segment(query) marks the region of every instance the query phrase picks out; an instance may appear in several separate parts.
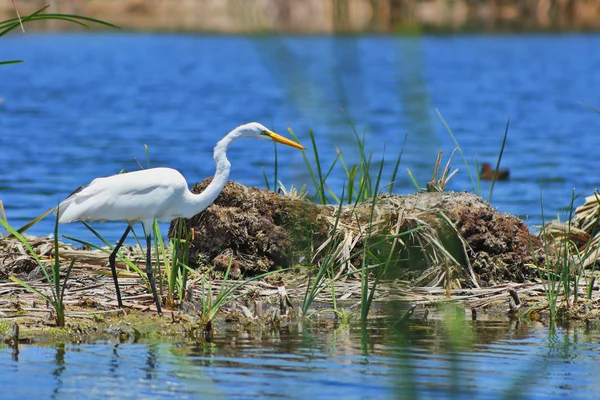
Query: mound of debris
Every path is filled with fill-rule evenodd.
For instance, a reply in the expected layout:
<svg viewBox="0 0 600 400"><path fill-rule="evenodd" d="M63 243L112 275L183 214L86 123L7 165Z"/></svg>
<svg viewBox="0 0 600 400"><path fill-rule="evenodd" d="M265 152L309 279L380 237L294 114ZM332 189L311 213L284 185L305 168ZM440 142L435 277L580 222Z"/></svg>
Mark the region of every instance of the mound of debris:
<svg viewBox="0 0 600 400"><path fill-rule="evenodd" d="M298 197L294 198L228 181L226 186L214 203L203 212L187 221L187 227L193 231L190 251L192 267L210 266L223 271L231 264L231 275L236 276L250 276L273 270L299 265L318 265L334 256L338 276L360 268L365 248L377 259L391 261L393 268L388 268L394 278L409 279L415 284L437 286L452 281L459 287L489 286L503 282L522 282L537 273L527 265L539 265L545 261L541 243L519 218L498 212L480 197L468 193L444 192L424 192L407 196L393 195L379 195L376 200L345 206L318 205ZM192 192L199 193L209 184L210 178L195 186ZM171 224L170 238L177 232L177 220Z"/></svg>

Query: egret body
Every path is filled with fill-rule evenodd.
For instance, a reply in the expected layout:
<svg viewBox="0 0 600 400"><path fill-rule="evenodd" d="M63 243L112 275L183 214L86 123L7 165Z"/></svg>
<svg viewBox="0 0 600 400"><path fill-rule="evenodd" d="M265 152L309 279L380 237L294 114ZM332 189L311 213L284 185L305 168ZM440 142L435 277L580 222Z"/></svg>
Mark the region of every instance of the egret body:
<svg viewBox="0 0 600 400"><path fill-rule="evenodd" d="M235 128L216 144L214 151L214 159L216 163L216 171L212 181L203 192L194 195L189 189L186 180L177 170L169 168L153 168L95 179L89 185L61 202L58 207L58 215L59 223L67 223L75 221L99 221L124 220L128 222L128 226L109 257L109 262L116 290L119 307L123 307L115 265L116 255L134 224L141 222L145 231L147 248L146 261L146 270L158 312L162 313L152 273L152 268L150 251L154 219L167 222L177 218L190 218L202 211L212 204L226 184L230 171L231 165L226 155L226 151L232 143L241 138L254 138L273 141L304 150L303 146L271 131L259 123L253 122Z"/></svg>

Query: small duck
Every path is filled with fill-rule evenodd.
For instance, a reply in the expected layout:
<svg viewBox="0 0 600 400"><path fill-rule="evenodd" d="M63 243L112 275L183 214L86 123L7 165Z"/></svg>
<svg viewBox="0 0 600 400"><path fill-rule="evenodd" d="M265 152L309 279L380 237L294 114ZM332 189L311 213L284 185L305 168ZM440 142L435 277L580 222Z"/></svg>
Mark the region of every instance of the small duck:
<svg viewBox="0 0 600 400"><path fill-rule="evenodd" d="M489 163L484 163L481 168L480 177L481 180L493 180L495 172L496 174L496 180L508 180L511 172L507 169L498 169L497 172L493 169Z"/></svg>

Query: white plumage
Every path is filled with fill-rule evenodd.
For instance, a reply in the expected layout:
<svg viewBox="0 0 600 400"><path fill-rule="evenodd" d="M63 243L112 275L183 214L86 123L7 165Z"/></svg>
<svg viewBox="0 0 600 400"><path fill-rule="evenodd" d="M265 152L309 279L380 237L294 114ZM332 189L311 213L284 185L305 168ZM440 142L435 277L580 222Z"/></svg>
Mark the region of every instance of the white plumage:
<svg viewBox="0 0 600 400"><path fill-rule="evenodd" d="M214 149L214 157L216 164L216 170L213 180L201 194L190 193L186 179L176 170L169 168L154 168L94 179L89 185L61 202L58 207L59 223L67 223L75 221L88 221L127 220L129 224L121 239L114 248L109 260L116 289L119 306L123 307L117 280L115 261L116 254L134 224L138 222L142 222L146 234L147 248L146 270L152 289L158 312L161 313L160 303L157 296L152 273L150 254L152 227L154 219L167 222L179 217L190 218L202 211L212 204L225 185L230 171L231 166L226 156L227 149L237 139L246 137L274 141L304 150L303 146L271 131L259 123L254 122L237 127L218 142Z"/></svg>
<svg viewBox="0 0 600 400"><path fill-rule="evenodd" d="M165 222L184 215L178 212L180 200L189 193L187 183L183 176L176 170L168 168L152 168L143 170L95 179L87 187L60 203L59 208L59 223L67 223L79 220L128 220L133 223L155 218Z"/></svg>

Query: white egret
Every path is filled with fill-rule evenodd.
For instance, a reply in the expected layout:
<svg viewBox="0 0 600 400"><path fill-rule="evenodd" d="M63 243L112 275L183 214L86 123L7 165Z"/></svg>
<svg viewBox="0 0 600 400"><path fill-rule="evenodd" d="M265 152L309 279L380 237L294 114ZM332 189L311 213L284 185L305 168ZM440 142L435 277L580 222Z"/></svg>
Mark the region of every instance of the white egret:
<svg viewBox="0 0 600 400"><path fill-rule="evenodd" d="M214 159L216 163L216 171L212 181L201 194L193 194L189 189L186 180L177 170L169 168L153 168L94 179L89 185L60 203L58 209L59 223L67 223L75 221L114 220L124 220L128 222L128 226L109 257L109 262L116 290L119 307L123 308L115 264L116 255L134 224L141 221L145 232L147 248L146 261L146 271L152 290L158 313L162 313L152 274L152 265L150 252L154 219L167 222L177 218L190 218L202 211L212 204L224 187L229 176L231 165L226 156L226 151L232 143L241 138L254 138L273 141L304 150L303 146L271 131L259 123L253 122L235 128L216 144L214 151Z"/></svg>

